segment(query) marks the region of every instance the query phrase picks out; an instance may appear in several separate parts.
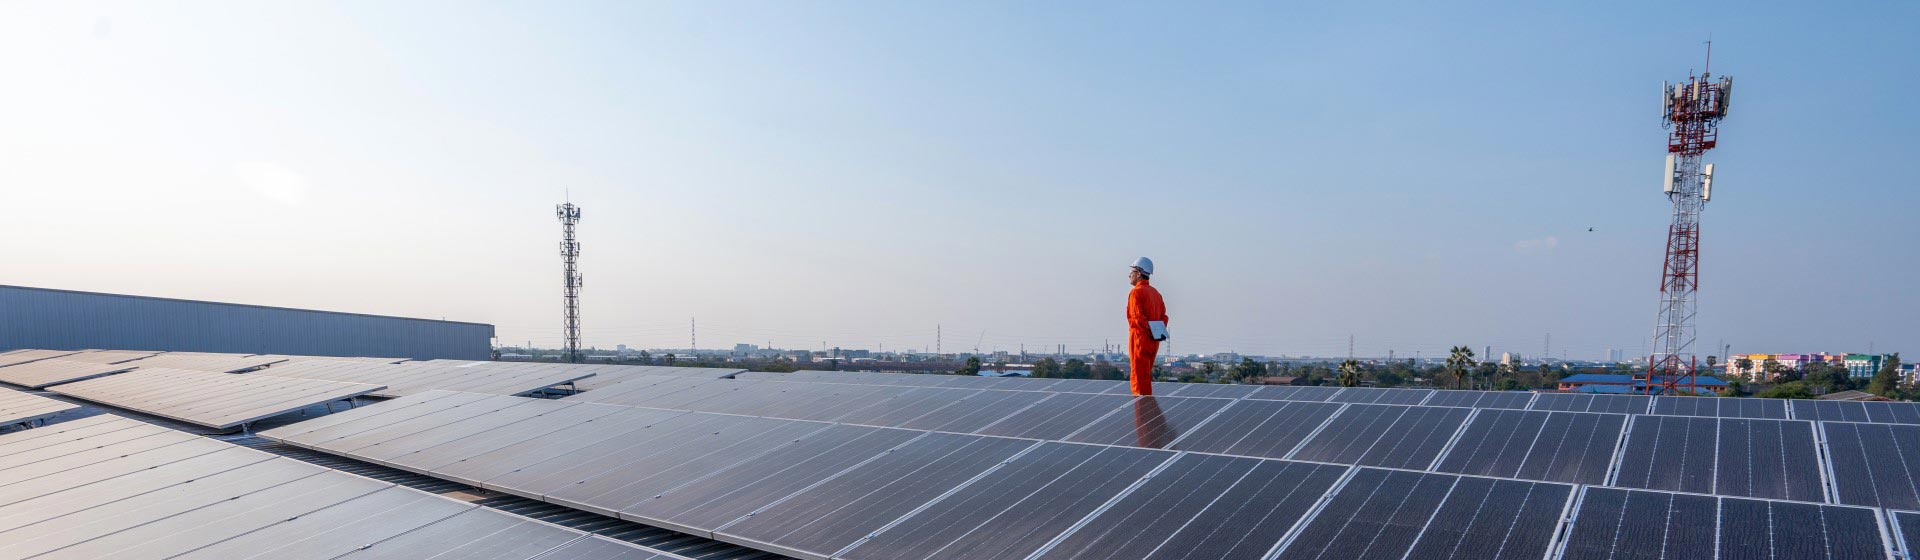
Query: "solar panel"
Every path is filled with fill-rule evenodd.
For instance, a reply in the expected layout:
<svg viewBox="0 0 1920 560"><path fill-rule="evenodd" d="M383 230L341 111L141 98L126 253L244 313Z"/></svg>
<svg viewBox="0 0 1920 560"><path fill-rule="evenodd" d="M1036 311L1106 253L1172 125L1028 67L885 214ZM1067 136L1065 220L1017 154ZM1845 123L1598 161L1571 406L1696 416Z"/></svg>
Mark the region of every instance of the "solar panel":
<svg viewBox="0 0 1920 560"><path fill-rule="evenodd" d="M1635 558L1768 558L1845 559L1888 558L1891 551L1887 549L1877 513L1866 508L1586 486L1566 538L1561 559L1568 560Z"/></svg>
<svg viewBox="0 0 1920 560"><path fill-rule="evenodd" d="M1304 444L1289 459L1424 470L1435 460L1467 418L1471 410L1460 408L1353 404L1342 410L1323 429Z"/></svg>
<svg viewBox="0 0 1920 560"><path fill-rule="evenodd" d="M1787 419L1787 401L1780 399L1757 399L1675 396L1656 397L1653 406L1653 414L1717 417L1744 418Z"/></svg>
<svg viewBox="0 0 1920 560"><path fill-rule="evenodd" d="M1361 387L1350 387L1340 391L1330 398L1330 402L1337 402L1371 404L1392 404L1417 405L1428 399L1435 391L1428 389L1375 388Z"/></svg>
<svg viewBox="0 0 1920 560"><path fill-rule="evenodd" d="M860 465L738 519L714 532L715 539L806 557L827 557L870 535L934 499L997 466L1022 451L1040 445L1032 441L933 432Z"/></svg>
<svg viewBox="0 0 1920 560"><path fill-rule="evenodd" d="M1166 448L1187 432L1200 425L1233 401L1225 399L1145 396L1133 399L1130 405L1125 405L1062 439L1069 441L1110 445L1124 445L1157 449Z"/></svg>
<svg viewBox="0 0 1920 560"><path fill-rule="evenodd" d="M329 402L370 394L382 388L375 385L254 376L159 368L143 368L132 372L55 386L49 390L65 395L158 416L220 429L230 428Z"/></svg>
<svg viewBox="0 0 1920 560"><path fill-rule="evenodd" d="M1166 451L1056 443L1046 443L1014 459L990 476L979 479L834 556L851 560L877 560L957 558L996 560L1025 558L1132 485L1175 454Z"/></svg>
<svg viewBox="0 0 1920 560"><path fill-rule="evenodd" d="M397 364L333 361L310 361L278 364L247 374L251 376L268 376L383 385L384 389L372 395L380 397L400 397L431 390L451 390L506 395L521 395L572 382L591 376L592 372L573 372L545 369L534 370L468 367L410 362Z"/></svg>
<svg viewBox="0 0 1920 560"><path fill-rule="evenodd" d="M0 389L0 427L17 424L30 424L37 421L49 419L79 407L71 404L27 393L6 389Z"/></svg>
<svg viewBox="0 0 1920 560"><path fill-rule="evenodd" d="M973 433L1049 398L1050 394L1028 392L984 391L976 390L955 403L935 409L896 426L900 428L967 433Z"/></svg>
<svg viewBox="0 0 1920 560"><path fill-rule="evenodd" d="M1597 395L1550 393L1538 394L1529 408L1533 410L1616 413L1623 414L1647 414L1652 397L1621 395Z"/></svg>
<svg viewBox="0 0 1920 560"><path fill-rule="evenodd" d="M581 532L527 520L469 504L123 418L101 415L40 430L0 436L0 448L10 449L31 441L43 449L89 445L90 451L14 461L0 468L0 520L0 556L46 558L166 557L189 558L329 558L351 553L356 557L426 557L474 550L483 542L490 558L511 559L593 557L549 553L590 537ZM123 434L115 441L100 440L99 434ZM628 545L618 545L650 556L655 552Z"/></svg>
<svg viewBox="0 0 1920 560"><path fill-rule="evenodd" d="M1260 386L1249 385L1211 384L1194 383L1190 384L1177 384L1173 390L1165 392L1163 396L1222 398L1239 398L1247 396L1255 392ZM1050 387L1051 390L1059 391L1060 387ZM1099 390L1104 390L1109 387L1103 386ZM1066 381L1082 381L1080 380L1062 380Z"/></svg>
<svg viewBox="0 0 1920 560"><path fill-rule="evenodd" d="M131 365L107 364L97 364L82 362L72 362L53 358L0 368L0 381L13 385L37 389L52 385L77 381L128 371L134 369Z"/></svg>
<svg viewBox="0 0 1920 560"><path fill-rule="evenodd" d="M65 351L34 349L22 349L0 354L0 368L8 367L26 363L74 354L74 351Z"/></svg>
<svg viewBox="0 0 1920 560"><path fill-rule="evenodd" d="M1920 545L1920 512L1906 511L1887 511L1888 516L1891 526L1890 532L1897 549L1905 552L1910 558L1914 554L1914 546Z"/></svg>
<svg viewBox="0 0 1920 560"><path fill-rule="evenodd" d="M1437 558L1442 559L1511 559L1545 557L1557 527L1557 519L1567 506L1573 487L1569 485L1365 468L1358 469L1277 555L1280 560Z"/></svg>
<svg viewBox="0 0 1920 560"><path fill-rule="evenodd" d="M1465 474L1587 484L1604 484L1627 419L1625 415L1497 409L1483 409L1476 413L1438 466L1437 470Z"/></svg>
<svg viewBox="0 0 1920 560"><path fill-rule="evenodd" d="M766 454L720 470L705 478L649 497L620 509L622 517L696 534L708 534L719 527L839 473L921 437L925 432L841 425L828 427L789 444L769 450Z"/></svg>
<svg viewBox="0 0 1920 560"><path fill-rule="evenodd" d="M1326 401L1330 399L1342 389L1338 387L1301 386L1261 386L1252 394L1245 398L1253 399L1311 401Z"/></svg>
<svg viewBox="0 0 1920 560"><path fill-rule="evenodd" d="M1828 451L1832 472L1832 481L1839 503L1908 510L1920 508L1920 476L1920 426L1837 422L1821 422L1820 427Z"/></svg>
<svg viewBox="0 0 1920 560"><path fill-rule="evenodd" d="M1898 402L1798 400L1791 402L1793 418L1820 421L1833 421L1898 424L1920 424L1920 403Z"/></svg>
<svg viewBox="0 0 1920 560"><path fill-rule="evenodd" d="M1526 409L1534 397L1534 393L1514 391L1500 392L1486 391L1448 390L1436 390L1427 400L1419 404L1430 406L1453 406L1479 408Z"/></svg>
<svg viewBox="0 0 1920 560"><path fill-rule="evenodd" d="M1068 393L1054 393L1033 405L974 432L981 435L1043 439L1058 439L1067 437L1106 415L1132 402L1133 398L1129 396Z"/></svg>
<svg viewBox="0 0 1920 560"><path fill-rule="evenodd" d="M88 350L59 356L66 361L105 364L122 363L155 355L158 352L97 350Z"/></svg>
<svg viewBox="0 0 1920 560"><path fill-rule="evenodd" d="M979 390L955 389L932 387L915 387L877 399L865 404L844 409L838 415L822 419L835 422L879 426L897 426L978 393Z"/></svg>
<svg viewBox="0 0 1920 560"><path fill-rule="evenodd" d="M255 356L240 354L166 353L123 363L125 365L146 368L164 368L229 373L253 369L287 360L283 357L273 356Z"/></svg>
<svg viewBox="0 0 1920 560"><path fill-rule="evenodd" d="M1192 454L1181 456L1138 488L1066 536L1037 558L1065 560L1096 560L1113 558L1253 560L1263 558L1345 473L1348 467L1258 459Z"/></svg>
<svg viewBox="0 0 1920 560"><path fill-rule="evenodd" d="M1233 403L1208 422L1194 429L1173 444L1171 449L1270 458L1285 458L1302 442L1330 419L1343 405L1332 403L1292 401L1241 400Z"/></svg>
<svg viewBox="0 0 1920 560"><path fill-rule="evenodd" d="M615 455L602 455L588 461L573 461L561 469L532 471L536 476L504 477L493 482L503 486L511 484L524 491L541 495L544 501L617 517L620 509L755 457L773 448L808 436L829 426L825 424L755 418L740 418L734 425L715 429L716 417L706 419L699 433L689 431L672 434L648 446L623 448Z"/></svg>
<svg viewBox="0 0 1920 560"><path fill-rule="evenodd" d="M1633 419L1613 486L1701 493L1817 501L1824 501L1818 455L1810 423L1797 421L1734 419L1674 416L1638 416Z"/></svg>

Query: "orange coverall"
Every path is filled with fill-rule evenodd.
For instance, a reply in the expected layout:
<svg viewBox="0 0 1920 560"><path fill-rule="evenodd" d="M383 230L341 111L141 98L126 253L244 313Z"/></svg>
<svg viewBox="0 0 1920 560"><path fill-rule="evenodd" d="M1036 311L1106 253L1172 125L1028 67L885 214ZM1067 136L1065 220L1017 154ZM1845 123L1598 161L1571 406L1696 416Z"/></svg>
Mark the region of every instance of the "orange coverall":
<svg viewBox="0 0 1920 560"><path fill-rule="evenodd" d="M1159 347L1159 341L1154 340L1148 325L1148 321L1168 321L1161 295L1145 278L1132 287L1128 295L1127 314L1129 329L1129 352L1131 392L1136 395L1152 395L1151 385L1154 361Z"/></svg>

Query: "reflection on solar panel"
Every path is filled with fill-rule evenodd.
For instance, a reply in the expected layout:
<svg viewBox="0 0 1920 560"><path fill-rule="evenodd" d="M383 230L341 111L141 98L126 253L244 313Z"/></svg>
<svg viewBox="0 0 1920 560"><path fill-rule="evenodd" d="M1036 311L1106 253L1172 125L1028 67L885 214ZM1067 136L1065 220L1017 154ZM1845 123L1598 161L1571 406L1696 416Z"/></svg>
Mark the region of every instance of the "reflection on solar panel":
<svg viewBox="0 0 1920 560"><path fill-rule="evenodd" d="M365 362L316 360L277 364L248 374L254 376L268 376L381 385L386 387L372 395L379 397L398 397L429 390L448 390L507 395L528 394L545 388L565 384L593 374L586 372L571 372L552 370L528 370L481 368L466 368L444 365L426 365L415 363L388 364Z"/></svg>
<svg viewBox="0 0 1920 560"><path fill-rule="evenodd" d="M1524 409L1532 402L1535 393L1510 391L1505 392L1454 390L1436 390L1430 398L1421 404L1432 406L1453 406L1479 408Z"/></svg>
<svg viewBox="0 0 1920 560"><path fill-rule="evenodd" d="M1653 414L1693 416L1744 418L1787 419L1787 401L1782 399L1759 399L1707 397L1664 396L1655 398Z"/></svg>
<svg viewBox="0 0 1920 560"><path fill-rule="evenodd" d="M1630 428L1614 486L1807 501L1824 501L1824 486L1811 424L1803 421L1762 420L1671 416L1636 416Z"/></svg>
<svg viewBox="0 0 1920 560"><path fill-rule="evenodd" d="M71 404L27 393L6 389L0 389L0 427L18 424L31 424L37 421L49 419L69 410L74 410L80 407Z"/></svg>
<svg viewBox="0 0 1920 560"><path fill-rule="evenodd" d="M32 388L42 388L52 385L88 379L128 371L134 368L131 364L97 364L82 362L72 362L54 358L0 368L0 381L13 385Z"/></svg>
<svg viewBox="0 0 1920 560"><path fill-rule="evenodd" d="M70 396L153 415L221 429L245 425L258 420L300 410L307 407L368 394L381 388L377 385L357 384L158 368L144 368L131 372L55 386L50 391Z"/></svg>
<svg viewBox="0 0 1920 560"><path fill-rule="evenodd" d="M1460 408L1354 404L1347 406L1322 429L1289 458L1300 460L1423 470L1428 468L1462 425L1472 410Z"/></svg>
<svg viewBox="0 0 1920 560"><path fill-rule="evenodd" d="M1328 400L1335 402L1374 404L1394 404L1413 405L1420 404L1433 394L1434 390L1426 389L1407 389L1352 387L1340 391Z"/></svg>
<svg viewBox="0 0 1920 560"><path fill-rule="evenodd" d="M231 373L255 369L271 364L286 361L285 357L271 356L253 356L238 354L172 353L167 353L131 361L123 364L147 369L162 368Z"/></svg>
<svg viewBox="0 0 1920 560"><path fill-rule="evenodd" d="M1844 401L1798 400L1791 403L1794 418L1819 421L1834 421L1901 424L1920 424L1920 403L1900 402Z"/></svg>
<svg viewBox="0 0 1920 560"><path fill-rule="evenodd" d="M1573 487L1569 485L1362 468L1353 475L1278 555L1281 560L1302 559L1534 559L1546 556L1561 513L1567 508Z"/></svg>
<svg viewBox="0 0 1920 560"><path fill-rule="evenodd" d="M1638 558L1743 558L1849 559L1888 558L1890 554L1875 511L1865 508L1595 487L1586 487L1563 547L1563 560Z"/></svg>
<svg viewBox="0 0 1920 560"><path fill-rule="evenodd" d="M1093 560L1117 558L1254 560L1264 557L1346 472L1346 467L1269 460L1190 454L1179 458L1126 497L1067 535L1038 558L1068 560Z"/></svg>
<svg viewBox="0 0 1920 560"><path fill-rule="evenodd" d="M0 354L0 368L73 354L73 351L65 351L30 349L22 349Z"/></svg>
<svg viewBox="0 0 1920 560"><path fill-rule="evenodd" d="M1920 507L1920 477L1920 426L1837 422L1821 422L1820 427L1832 467L1833 482L1839 503L1911 510Z"/></svg>
<svg viewBox="0 0 1920 560"><path fill-rule="evenodd" d="M1174 444L1173 449L1254 457L1281 458L1288 456L1300 443L1317 430L1343 406L1333 403L1286 401L1242 400L1234 403L1205 424L1193 430Z"/></svg>
<svg viewBox="0 0 1920 560"><path fill-rule="evenodd" d="M1138 398L1062 439L1069 441L1115 445L1125 445L1157 449L1166 448L1196 426L1200 425L1233 401L1224 399L1165 397L1146 396Z"/></svg>
<svg viewBox="0 0 1920 560"><path fill-rule="evenodd" d="M481 557L499 559L680 558L469 504L115 416L101 415L0 437L0 503L0 558L335 558L376 558Z"/></svg>
<svg viewBox="0 0 1920 560"><path fill-rule="evenodd" d="M1466 474L1588 484L1605 483L1627 417L1623 415L1492 409L1478 411L1436 470Z"/></svg>
<svg viewBox="0 0 1920 560"><path fill-rule="evenodd" d="M1593 395L1552 393L1538 395L1530 406L1532 410L1616 413L1625 414L1648 414L1652 397L1623 395Z"/></svg>

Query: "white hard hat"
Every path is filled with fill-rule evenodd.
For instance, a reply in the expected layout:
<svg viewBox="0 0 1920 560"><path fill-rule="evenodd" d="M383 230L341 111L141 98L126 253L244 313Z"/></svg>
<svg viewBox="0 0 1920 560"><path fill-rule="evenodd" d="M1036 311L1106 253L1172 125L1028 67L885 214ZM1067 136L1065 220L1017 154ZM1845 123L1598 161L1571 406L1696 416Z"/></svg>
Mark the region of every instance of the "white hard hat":
<svg viewBox="0 0 1920 560"><path fill-rule="evenodd" d="M1154 273L1153 262L1148 258L1144 257L1140 257L1133 262L1129 267L1137 269L1144 273L1150 275Z"/></svg>

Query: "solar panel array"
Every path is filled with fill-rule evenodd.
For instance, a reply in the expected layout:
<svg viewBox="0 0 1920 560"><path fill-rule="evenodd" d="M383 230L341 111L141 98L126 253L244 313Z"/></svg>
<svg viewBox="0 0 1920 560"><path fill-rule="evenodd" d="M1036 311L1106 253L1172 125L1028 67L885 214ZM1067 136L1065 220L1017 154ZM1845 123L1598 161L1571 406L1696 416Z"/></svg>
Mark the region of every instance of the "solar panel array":
<svg viewBox="0 0 1920 560"><path fill-rule="evenodd" d="M141 351L88 350L61 356L61 359L68 361L104 364L113 364L126 362L155 355L159 352Z"/></svg>
<svg viewBox="0 0 1920 560"><path fill-rule="evenodd" d="M81 399L190 423L221 429L242 426L258 420L297 411L308 407L369 394L382 388L376 385L161 368L143 368L131 372L50 387L51 391Z"/></svg>
<svg viewBox="0 0 1920 560"><path fill-rule="evenodd" d="M1892 551L1877 510L1844 498L1849 485L1826 472L1817 424L1801 420L1648 415L1582 411L1394 405L1373 391L1348 395L1366 403L1338 402L1340 390L1288 393L1311 401L1185 397L1136 398L1102 394L668 378L634 380L556 401L432 391L265 432L268 438L482 487L804 558L1517 558L1655 555L1684 538L1704 539L1719 551L1767 544L1777 550L1807 550L1795 529L1766 526L1765 515L1811 517L1849 535L1825 535L1819 545L1826 558L1885 557ZM1704 525L1757 533L1647 532L1662 499L1676 516L1711 503ZM1861 425L1898 432L1920 453L1920 426ZM1912 481L1920 472L1853 477L1861 481ZM1609 409L1619 400L1556 403L1556 407ZM604 400L641 400L640 407L588 402L601 392Z"/></svg>
<svg viewBox="0 0 1920 560"><path fill-rule="evenodd" d="M574 384L579 390L592 390L639 376L698 377L714 379L732 376L746 370L734 368L719 368L568 363L550 362L517 362L448 360L443 359L418 362L425 364L509 370L589 373L593 376L577 380Z"/></svg>
<svg viewBox="0 0 1920 560"><path fill-rule="evenodd" d="M31 424L37 421L49 419L67 411L80 408L72 404L27 393L6 389L0 389L0 427L18 424Z"/></svg>
<svg viewBox="0 0 1920 560"><path fill-rule="evenodd" d="M286 357L230 354L186 353L167 353L131 361L123 364L144 368L166 368L231 373L255 369L275 363L286 361Z"/></svg>
<svg viewBox="0 0 1920 560"><path fill-rule="evenodd" d="M132 370L136 368L131 364L105 364L71 361L58 358L51 358L15 365L0 367L0 381L12 385L37 389L57 384L73 382Z"/></svg>
<svg viewBox="0 0 1920 560"><path fill-rule="evenodd" d="M246 374L250 376L268 376L383 385L383 389L371 395L379 397L397 397L435 389L509 395L524 394L590 377L592 373L543 370L468 368L439 364L409 363L391 364L357 361L310 360L278 364Z"/></svg>
<svg viewBox="0 0 1920 560"><path fill-rule="evenodd" d="M0 367L4 367L73 354L73 351L62 351L31 349L20 349L0 354Z"/></svg>
<svg viewBox="0 0 1920 560"><path fill-rule="evenodd" d="M208 558L213 559L270 558L416 559L461 558L572 560L602 559L669 560L681 557L262 452L110 415L101 415L0 437L0 559Z"/></svg>

